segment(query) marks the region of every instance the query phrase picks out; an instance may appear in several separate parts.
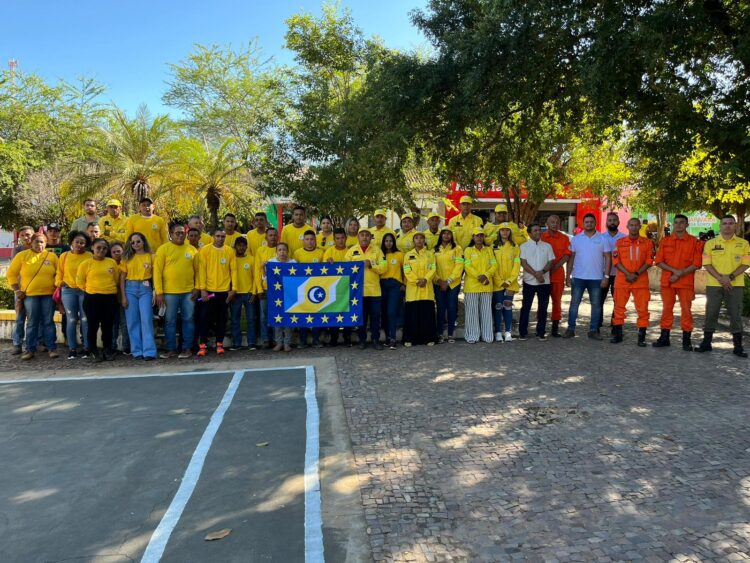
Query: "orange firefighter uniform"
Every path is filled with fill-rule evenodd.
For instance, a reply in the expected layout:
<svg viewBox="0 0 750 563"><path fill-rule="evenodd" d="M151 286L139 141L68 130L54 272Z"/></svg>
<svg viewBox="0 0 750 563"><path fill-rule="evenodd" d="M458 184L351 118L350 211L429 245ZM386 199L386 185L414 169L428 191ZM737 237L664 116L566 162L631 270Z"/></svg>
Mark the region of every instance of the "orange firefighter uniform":
<svg viewBox="0 0 750 563"><path fill-rule="evenodd" d="M632 238L628 236L620 239L616 243L613 255L613 263L617 270L614 294L614 313L613 326L620 326L624 324L627 304L632 294L638 316L637 321L638 328L648 328L649 314L648 307L650 298L648 267L653 266L654 246L652 241L643 237ZM619 264L629 272L638 274L637 280L629 283L624 272L620 271Z"/></svg>
<svg viewBox="0 0 750 563"><path fill-rule="evenodd" d="M675 282L669 282L673 272L663 270L661 276L661 291L663 306L660 327L671 331L674 319L673 311L677 298L680 303L680 325L683 332L692 332L694 326L691 308L695 298L694 283L694 271L679 277ZM664 263L673 268L681 270L694 266L699 269L702 265L702 259L703 243L697 238L685 232L681 238L674 234L667 237L660 244L655 260L656 264Z"/></svg>

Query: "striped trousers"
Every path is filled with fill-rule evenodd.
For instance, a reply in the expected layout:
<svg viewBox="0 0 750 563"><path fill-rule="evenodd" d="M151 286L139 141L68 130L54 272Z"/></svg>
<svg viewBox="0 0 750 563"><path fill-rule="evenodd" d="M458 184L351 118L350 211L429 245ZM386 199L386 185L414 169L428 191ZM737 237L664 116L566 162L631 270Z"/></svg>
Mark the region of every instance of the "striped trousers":
<svg viewBox="0 0 750 563"><path fill-rule="evenodd" d="M492 292L464 293L465 311L465 341L472 343L478 342L480 338L480 333L483 341L488 343L493 342Z"/></svg>

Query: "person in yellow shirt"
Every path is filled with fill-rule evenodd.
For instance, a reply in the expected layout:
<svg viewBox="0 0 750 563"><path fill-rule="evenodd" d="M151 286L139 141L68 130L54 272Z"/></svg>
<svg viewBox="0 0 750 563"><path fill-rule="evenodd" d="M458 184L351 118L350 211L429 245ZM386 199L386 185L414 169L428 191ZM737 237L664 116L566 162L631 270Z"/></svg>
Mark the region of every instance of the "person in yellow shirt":
<svg viewBox="0 0 750 563"><path fill-rule="evenodd" d="M493 299L495 338L496 342L512 342L511 334L513 297L521 289L518 280L521 265L520 254L520 247L513 239L511 223L502 223L499 227L494 253L497 263L497 267L493 280Z"/></svg>
<svg viewBox="0 0 750 563"><path fill-rule="evenodd" d="M371 244L377 248L381 248L382 240L383 236L388 233L395 234L393 230L386 226L387 212L383 209L377 209L373 214L374 226L371 230L372 236Z"/></svg>
<svg viewBox="0 0 750 563"><path fill-rule="evenodd" d="M414 248L413 238L416 233L415 224L415 217L413 213L408 212L401 216L401 229L397 237L397 246L400 251L405 253Z"/></svg>
<svg viewBox="0 0 750 563"><path fill-rule="evenodd" d="M146 238L152 251L156 252L161 245L166 243L169 239L167 224L163 218L153 214L153 201L147 197L141 199L139 203L139 214L130 216L126 222L126 239L130 240L131 235L136 232L142 233Z"/></svg>
<svg viewBox="0 0 750 563"><path fill-rule="evenodd" d="M328 248L334 246L334 237L333 224L331 218L327 216L321 217L321 229L317 236L317 245L324 251Z"/></svg>
<svg viewBox="0 0 750 563"><path fill-rule="evenodd" d="M347 242L347 233L345 229L338 227L333 230L334 245L327 248L323 257L323 261L328 263L341 262L346 261L346 255L348 251ZM330 346L337 346L339 343L339 334L343 334L344 344L351 347L351 327L344 327L342 328L331 328L327 329L330 338L329 343Z"/></svg>
<svg viewBox="0 0 750 563"><path fill-rule="evenodd" d="M423 232L425 236L425 246L430 250L434 252L440 241L440 231L439 227L443 217L434 211L428 215L427 220L428 228Z"/></svg>
<svg viewBox="0 0 750 563"><path fill-rule="evenodd" d="M492 224L488 222L484 227L486 245L494 245L498 238L500 225L506 223L510 225L513 241L519 246L529 240L527 229L521 228L520 224L510 222L507 205L503 203L496 205Z"/></svg>
<svg viewBox="0 0 750 563"><path fill-rule="evenodd" d="M439 342L455 343L454 334L457 316L459 295L464 267L463 249L455 243L452 230L444 227L440 232L440 245L435 249L436 267L436 273L433 279L437 310L437 321L436 328Z"/></svg>
<svg viewBox="0 0 750 563"><path fill-rule="evenodd" d="M323 261L325 250L318 246L316 235L313 230L307 230L303 236L303 246L295 251L292 256L295 261L301 263L319 263Z"/></svg>
<svg viewBox="0 0 750 563"><path fill-rule="evenodd" d="M188 220L188 242L199 249L205 246L213 243L213 237L209 234L205 232L205 224L203 218L198 215L191 215ZM197 244L189 238L191 237L190 231L194 229L197 230Z"/></svg>
<svg viewBox="0 0 750 563"><path fill-rule="evenodd" d="M360 226L360 222L356 218L352 218L347 222L346 235L346 247L350 248L358 243L358 233Z"/></svg>
<svg viewBox="0 0 750 563"><path fill-rule="evenodd" d="M292 214L292 224L286 225L282 228L280 241L287 244L289 251L289 256L293 257L296 250L302 248L305 231L314 231L313 227L306 223L306 211L304 207L298 205L294 207Z"/></svg>
<svg viewBox="0 0 750 563"><path fill-rule="evenodd" d="M26 314L26 352L21 356L21 360L30 360L35 356L38 340L43 339L50 358L57 358L56 345L56 330L53 319L55 305L52 296L55 290L55 281L58 259L54 252L46 251L46 239L44 235L37 233L31 237L30 248L19 253L12 260L6 275L9 284L14 291L17 304L16 311L19 312L21 303Z"/></svg>
<svg viewBox="0 0 750 563"><path fill-rule="evenodd" d="M481 228L483 223L481 218L471 212L472 208L473 200L470 196L462 196L460 199L460 213L451 219L448 226L453 230L454 235L457 244L463 248L467 248L472 239L472 233L477 228Z"/></svg>
<svg viewBox="0 0 750 563"><path fill-rule="evenodd" d="M199 322L199 334L200 340L198 356L206 356L209 330L213 329L216 339L216 353L221 356L225 352L223 344L226 329L227 315L227 305L234 299L236 292L232 288L238 286L236 254L233 249L225 245L226 233L221 229L217 229L214 233L214 241L212 245L201 248L199 255L199 279L198 288L201 292L201 299L204 305L201 309L202 317Z"/></svg>
<svg viewBox="0 0 750 563"><path fill-rule="evenodd" d="M253 223L254 228L247 233L246 237L248 244L249 251L253 256L257 256L259 247L267 245L265 237L266 230L269 226L267 216L265 212L255 212Z"/></svg>
<svg viewBox="0 0 750 563"><path fill-rule="evenodd" d="M127 218L121 213L122 205L120 201L116 199L110 199L107 203L107 213L99 219L98 223L100 228L101 236L110 243L116 241L124 242L127 238L126 229Z"/></svg>
<svg viewBox="0 0 750 563"><path fill-rule="evenodd" d="M432 281L436 272L436 261L434 253L425 247L425 236L421 231L414 235L414 249L405 254L403 269L406 282L406 300L403 335L404 346L409 347L414 344L424 344L431 346L435 343L436 337L435 307L434 290Z"/></svg>
<svg viewBox="0 0 750 563"><path fill-rule="evenodd" d="M109 361L115 360L111 346L113 339L113 326L118 305L118 281L120 273L116 262L112 258L106 257L110 247L105 239L97 239L91 243L92 258L83 262L78 268L76 278L76 284L84 293L84 308L88 323L86 339L90 352L94 357L96 362ZM103 350L97 355L97 338L100 328L102 336Z"/></svg>
<svg viewBox="0 0 750 563"><path fill-rule="evenodd" d="M477 343L480 338L487 343L493 342L492 292L493 288L492 283L497 266L497 262L492 248L484 244L484 232L481 227L475 227L471 241L464 252L464 266L465 278L464 283L465 319L466 327L465 338L468 343Z"/></svg>
<svg viewBox="0 0 750 563"><path fill-rule="evenodd" d="M225 240L225 246L233 247L236 240L243 235L237 228L238 225L236 217L233 213L226 213L223 219L223 225L226 237Z"/></svg>
<svg viewBox="0 0 750 563"><path fill-rule="evenodd" d="M387 232L383 237L381 246L386 262L386 270L380 275L381 295L381 323L385 328L386 345L391 349L396 349L396 335L399 312L403 305L405 288L403 276L404 253L397 248L397 241L393 234Z"/></svg>
<svg viewBox="0 0 750 563"><path fill-rule="evenodd" d="M703 266L708 273L706 287L706 309L703 340L695 350L702 353L712 351L712 338L718 324L718 317L724 301L730 320L730 331L733 337L733 354L746 359L748 355L743 348L743 332L742 311L745 276L750 265L750 243L736 235L737 220L732 216L727 215L721 218L719 236L706 242L703 249Z"/></svg>
<svg viewBox="0 0 750 563"><path fill-rule="evenodd" d="M380 283L380 275L386 270L386 262L382 250L372 244L372 234L370 229L366 227L361 227L358 234L358 244L349 249L346 256L346 261L362 261L365 268L364 275L363 300L363 318L358 330L359 340L359 347L363 350L367 348L367 327L369 323L373 349L380 350L384 349L380 341L381 294Z"/></svg>
<svg viewBox="0 0 750 563"><path fill-rule="evenodd" d="M160 308L165 307L165 321L164 328L167 351L159 356L164 359L174 358L186 359L192 356L191 348L194 338L195 318L194 320L195 304L198 294L196 283L198 272L198 250L186 242L186 228L182 224L172 223L170 227L170 241L160 247L155 254L153 265L153 277L156 305ZM178 352L177 337L177 324L178 312L181 320L182 349Z"/></svg>
<svg viewBox="0 0 750 563"><path fill-rule="evenodd" d="M80 322L80 330L82 338L82 344L81 357L86 358L90 355L87 341L88 327L88 322L83 308L84 294L83 290L77 286L77 270L83 262L92 258L92 254L86 250L91 242L85 233L78 231L74 231L70 234L69 241L71 250L60 255L55 283L61 290L62 303L66 314L66 337L69 350L68 359L72 360L78 357L77 337L78 333L77 326Z"/></svg>
<svg viewBox="0 0 750 563"><path fill-rule="evenodd" d="M255 280L254 287L259 306L259 323L260 337L264 348L269 350L272 346L272 337L273 331L269 329L267 317L267 288L266 265L269 261L277 255L278 230L270 225L265 231L266 241L266 245L259 247L257 252L254 257Z"/></svg>
<svg viewBox="0 0 750 563"><path fill-rule="evenodd" d="M230 321L232 337L232 345L229 350L239 350L242 346L241 317L244 308L247 327L247 345L250 350L257 350L256 319L254 303L255 299L254 279L255 275L254 268L254 256L248 252L248 242L244 237L240 237L235 240L234 247L236 255L237 277L237 285L232 287L236 294L230 305Z"/></svg>
<svg viewBox="0 0 750 563"><path fill-rule="evenodd" d="M150 245L145 235L136 231L129 236L124 248L123 257L119 266L120 272L120 289L122 297L122 305L125 311L132 356L136 359L143 359L147 361L155 360L157 355L153 326L153 307L155 300L153 289L153 263L154 259Z"/></svg>

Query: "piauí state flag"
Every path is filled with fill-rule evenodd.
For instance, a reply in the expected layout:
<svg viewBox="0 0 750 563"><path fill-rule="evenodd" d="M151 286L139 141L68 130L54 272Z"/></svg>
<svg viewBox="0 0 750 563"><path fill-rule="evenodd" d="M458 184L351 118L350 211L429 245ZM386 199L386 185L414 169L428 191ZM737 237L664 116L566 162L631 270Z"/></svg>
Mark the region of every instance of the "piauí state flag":
<svg viewBox="0 0 750 563"><path fill-rule="evenodd" d="M318 263L287 263L271 262L266 265L268 312L268 321L271 326L307 328L358 326L362 321L364 265L360 262Z"/></svg>

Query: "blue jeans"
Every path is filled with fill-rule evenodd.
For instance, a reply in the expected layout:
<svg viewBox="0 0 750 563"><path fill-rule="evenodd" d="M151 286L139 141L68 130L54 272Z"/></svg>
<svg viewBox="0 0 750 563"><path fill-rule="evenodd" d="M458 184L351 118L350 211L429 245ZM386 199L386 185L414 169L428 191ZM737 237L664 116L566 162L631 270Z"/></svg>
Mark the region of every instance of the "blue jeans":
<svg viewBox="0 0 750 563"><path fill-rule="evenodd" d="M381 296L375 297L363 297L363 313L362 324L358 328L358 332L360 343L366 342L367 336L367 325L369 320L372 343L376 344L380 341L381 301Z"/></svg>
<svg viewBox="0 0 750 563"><path fill-rule="evenodd" d="M125 309L120 306L118 306L114 319L113 328L113 333L112 350L121 350L125 352L130 352L130 343L127 326ZM121 343L121 347L118 346L118 337L122 334Z"/></svg>
<svg viewBox="0 0 750 563"><path fill-rule="evenodd" d="M177 351L177 324L178 310L181 318L182 338L182 346L185 351L190 350L193 340L195 303L192 299L192 292L177 294L164 294L166 306L165 321L165 336L167 351L172 352Z"/></svg>
<svg viewBox="0 0 750 563"><path fill-rule="evenodd" d="M568 325L568 330L575 332L579 307L585 290L588 291L591 309L590 330L592 332L598 331L601 325L601 315L602 313L600 304L602 296L601 280L590 280L586 279L572 278L572 283L571 300L569 308Z"/></svg>
<svg viewBox="0 0 750 563"><path fill-rule="evenodd" d="M403 293L401 290L402 285L396 279L385 279L380 281L381 289L381 314L384 318L385 335L387 340L396 340L396 335L399 306L403 299Z"/></svg>
<svg viewBox="0 0 750 563"><path fill-rule="evenodd" d="M26 311L27 320L26 333L26 348L28 352L36 352L37 345L40 335L43 339L45 345L49 351L56 350L56 330L53 318L55 306L51 295L44 295L40 296L27 296L24 300L24 307Z"/></svg>
<svg viewBox="0 0 750 563"><path fill-rule="evenodd" d="M446 314L447 316L447 332L448 336L453 336L457 317L458 305L458 301L461 285L460 283L454 288L449 288L443 292L438 285L434 285L434 289L437 309L437 330L438 336L443 334L446 329Z"/></svg>
<svg viewBox="0 0 750 563"><path fill-rule="evenodd" d="M495 332L510 332L512 324L512 318L513 314L512 309L512 305L513 295L506 295L506 289L493 292L493 313ZM505 303L506 300L511 302L510 306L506 308Z"/></svg>
<svg viewBox="0 0 750 563"><path fill-rule="evenodd" d="M311 333L312 335L312 344L314 345L319 344L321 328L313 328L309 329L305 328L299 328L299 341L301 346L307 345L308 334Z"/></svg>
<svg viewBox="0 0 750 563"><path fill-rule="evenodd" d="M131 344L131 352L134 357L156 357L157 353L153 330L152 289L150 285L144 285L142 281L126 280L125 285L125 293L128 303L126 310L127 325Z"/></svg>
<svg viewBox="0 0 750 563"><path fill-rule="evenodd" d="M82 290L76 288L62 287L62 301L67 317L66 336L69 349L74 351L77 347L77 322L80 321L81 327L83 349L89 350L87 339L88 323L86 315L83 309L83 300L84 294Z"/></svg>
<svg viewBox="0 0 750 563"><path fill-rule="evenodd" d="M247 293L243 294L237 294L230 305L231 313L231 324L232 344L235 348L241 346L242 342L241 323L242 311L245 310L247 329L247 344L252 347L256 346L257 342L255 323L255 305L250 300L253 294Z"/></svg>
<svg viewBox="0 0 750 563"><path fill-rule="evenodd" d="M16 313L16 319L12 335L13 343L14 347L22 347L25 337L25 330L27 315L25 309Z"/></svg>
<svg viewBox="0 0 750 563"><path fill-rule="evenodd" d="M547 313L551 288L550 284L546 284L532 285L525 282L522 287L522 306L519 318L519 335L523 337L527 336L530 313L535 296L537 300L537 315L536 336L544 336L546 327Z"/></svg>

